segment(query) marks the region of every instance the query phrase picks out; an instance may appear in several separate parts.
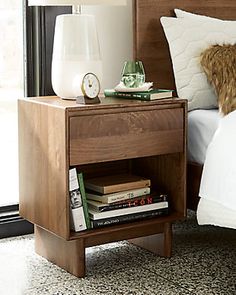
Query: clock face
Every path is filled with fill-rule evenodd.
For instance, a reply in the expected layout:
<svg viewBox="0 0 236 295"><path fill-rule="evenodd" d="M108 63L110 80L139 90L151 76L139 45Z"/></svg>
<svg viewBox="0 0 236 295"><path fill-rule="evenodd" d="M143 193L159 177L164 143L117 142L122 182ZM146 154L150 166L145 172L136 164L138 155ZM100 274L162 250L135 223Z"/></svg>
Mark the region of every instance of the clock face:
<svg viewBox="0 0 236 295"><path fill-rule="evenodd" d="M84 95L85 96L92 99L97 97L100 91L100 83L96 75L92 73L88 73L83 77L82 84L82 91Z"/></svg>

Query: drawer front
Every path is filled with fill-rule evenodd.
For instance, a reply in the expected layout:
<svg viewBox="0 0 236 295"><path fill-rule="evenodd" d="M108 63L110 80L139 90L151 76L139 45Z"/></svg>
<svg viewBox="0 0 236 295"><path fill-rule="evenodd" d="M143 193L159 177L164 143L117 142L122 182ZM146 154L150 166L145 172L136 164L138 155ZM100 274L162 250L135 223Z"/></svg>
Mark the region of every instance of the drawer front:
<svg viewBox="0 0 236 295"><path fill-rule="evenodd" d="M184 148L184 110L181 108L149 110L142 111L102 114L71 117L69 124L69 145L70 165L76 165L90 163L101 162L132 158L149 156L179 152L182 152Z"/></svg>

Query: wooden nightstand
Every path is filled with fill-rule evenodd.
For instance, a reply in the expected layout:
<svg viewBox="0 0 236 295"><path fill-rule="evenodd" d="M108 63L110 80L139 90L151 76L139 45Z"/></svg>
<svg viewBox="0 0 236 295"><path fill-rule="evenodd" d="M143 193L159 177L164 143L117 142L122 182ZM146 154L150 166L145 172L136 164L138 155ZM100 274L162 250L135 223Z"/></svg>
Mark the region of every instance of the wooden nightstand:
<svg viewBox="0 0 236 295"><path fill-rule="evenodd" d="M179 99L170 99L148 102L103 98L101 104L86 106L78 105L73 101L64 101L56 97L39 97L19 100L19 131L20 185L20 215L35 224L35 230L36 252L78 277L83 277L85 273L85 248L96 245L127 239L152 251L169 257L171 253L172 222L184 218L186 214L186 101ZM146 220L75 233L70 230L69 222L70 218L68 186L68 171L73 165L83 172L85 178L94 176L130 172L150 178L153 187L167 192L169 196L171 211L170 215Z"/></svg>

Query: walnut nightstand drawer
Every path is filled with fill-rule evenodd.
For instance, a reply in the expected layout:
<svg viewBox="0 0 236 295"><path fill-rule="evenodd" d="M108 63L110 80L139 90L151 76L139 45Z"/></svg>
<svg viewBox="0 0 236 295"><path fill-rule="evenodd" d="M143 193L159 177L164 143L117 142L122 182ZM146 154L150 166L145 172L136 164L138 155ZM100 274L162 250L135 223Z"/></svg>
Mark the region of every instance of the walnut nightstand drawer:
<svg viewBox="0 0 236 295"><path fill-rule="evenodd" d="M86 163L91 163L125 159L149 156L160 154L182 152L184 147L183 137L184 121L183 108L176 108L158 109L149 110L125 111L117 113L101 114L71 117L69 124L69 157L70 165L78 165Z"/></svg>

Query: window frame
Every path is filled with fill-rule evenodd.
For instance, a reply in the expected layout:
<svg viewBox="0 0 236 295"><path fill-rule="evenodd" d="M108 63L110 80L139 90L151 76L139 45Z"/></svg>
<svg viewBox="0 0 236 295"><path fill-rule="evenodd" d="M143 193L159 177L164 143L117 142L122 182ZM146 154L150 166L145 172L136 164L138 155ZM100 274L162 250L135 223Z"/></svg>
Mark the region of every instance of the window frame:
<svg viewBox="0 0 236 295"><path fill-rule="evenodd" d="M56 16L65 13L71 13L72 9L68 6L58 7L53 6L49 7L33 7L28 6L28 0L23 0L23 42L24 48L23 52L24 68L24 92L27 97L46 95L55 95L51 83L51 67L53 44L53 40ZM0 207L0 239L3 238L33 233L33 225L19 216L19 204L6 206Z"/></svg>
<svg viewBox="0 0 236 295"><path fill-rule="evenodd" d="M51 79L51 69L53 45L54 32L55 28L55 21L57 16L63 14L72 12L72 8L69 6L52 6L36 7L27 5L28 0L24 0L25 4L24 21L25 46L26 50L25 69L26 76L25 82L26 96L40 96L55 95L55 94L52 88Z"/></svg>

